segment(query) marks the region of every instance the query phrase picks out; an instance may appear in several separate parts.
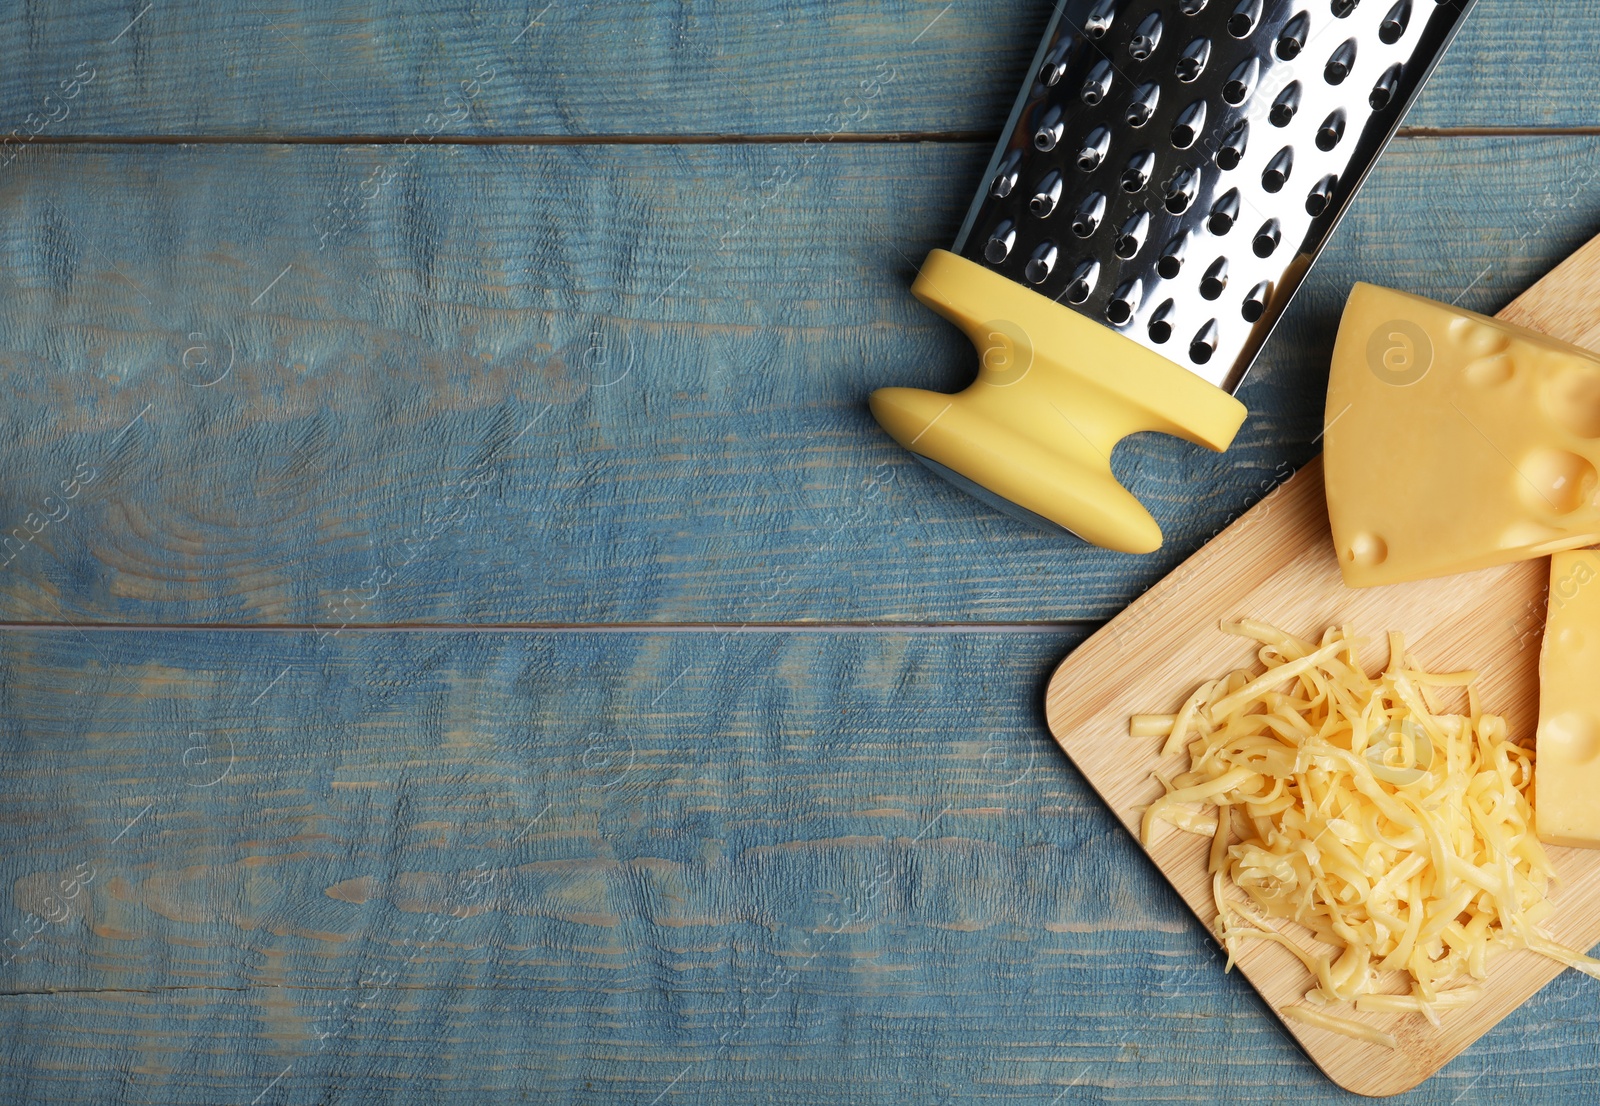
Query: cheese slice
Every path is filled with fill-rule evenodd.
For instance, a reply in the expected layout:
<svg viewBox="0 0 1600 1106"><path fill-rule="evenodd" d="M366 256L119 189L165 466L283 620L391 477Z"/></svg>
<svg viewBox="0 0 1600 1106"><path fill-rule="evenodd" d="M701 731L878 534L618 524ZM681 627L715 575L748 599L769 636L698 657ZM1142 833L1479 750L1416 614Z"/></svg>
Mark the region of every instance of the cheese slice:
<svg viewBox="0 0 1600 1106"><path fill-rule="evenodd" d="M1600 543L1600 357L1526 329L1404 293L1357 283L1343 317L1333 360L1326 416L1326 490L1333 537L1346 584L1365 587L1455 574Z"/></svg>
<svg viewBox="0 0 1600 1106"><path fill-rule="evenodd" d="M1540 667L1540 719L1537 734L1535 781L1535 822L1539 837L1549 844L1600 848L1600 552L1585 551L1558 553L1552 560L1548 613Z"/></svg>

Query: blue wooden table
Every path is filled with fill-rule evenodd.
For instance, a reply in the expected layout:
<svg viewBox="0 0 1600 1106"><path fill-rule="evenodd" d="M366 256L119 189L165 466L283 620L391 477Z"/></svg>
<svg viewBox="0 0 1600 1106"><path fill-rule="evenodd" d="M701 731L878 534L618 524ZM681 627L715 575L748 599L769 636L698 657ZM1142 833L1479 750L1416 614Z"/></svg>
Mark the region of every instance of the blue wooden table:
<svg viewBox="0 0 1600 1106"><path fill-rule="evenodd" d="M524 4L28 0L0 12L1 151L0 404L0 801L2 1102L343 1103L1346 1102L1285 1036L1048 738L1041 719L1042 681L1074 645L1314 453L1331 335L1349 283L1365 278L1492 311L1600 228L1600 4L1484 0L1242 393L1253 412L1236 448L1220 458L1158 436L1125 443L1115 468L1157 513L1170 539L1157 556L1119 557L1024 530L928 477L871 422L863 397L883 383L954 388L972 371L970 346L906 294L917 260L951 239L1049 10L1037 0L757 0L732 8L657 0L538 0ZM1405 1103L1584 1103L1600 1098L1600 989L1569 972Z"/></svg>

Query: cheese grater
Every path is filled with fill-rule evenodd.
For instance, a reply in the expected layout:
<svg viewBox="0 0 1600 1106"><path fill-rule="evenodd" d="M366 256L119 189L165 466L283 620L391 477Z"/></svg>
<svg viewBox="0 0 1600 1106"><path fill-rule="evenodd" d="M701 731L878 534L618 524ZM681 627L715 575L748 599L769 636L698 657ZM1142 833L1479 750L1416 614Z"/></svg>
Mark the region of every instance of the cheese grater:
<svg viewBox="0 0 1600 1106"><path fill-rule="evenodd" d="M1286 306L1476 0L1061 0L986 175L951 251L933 250L914 283L912 294L965 330L981 354L977 380L956 396L895 387L873 393L872 412L893 437L939 474L1006 512L1120 552L1152 553L1163 540L1153 516L1111 475L1110 454L1129 433L1160 430L1221 452L1229 446L1248 412L1233 396Z"/></svg>

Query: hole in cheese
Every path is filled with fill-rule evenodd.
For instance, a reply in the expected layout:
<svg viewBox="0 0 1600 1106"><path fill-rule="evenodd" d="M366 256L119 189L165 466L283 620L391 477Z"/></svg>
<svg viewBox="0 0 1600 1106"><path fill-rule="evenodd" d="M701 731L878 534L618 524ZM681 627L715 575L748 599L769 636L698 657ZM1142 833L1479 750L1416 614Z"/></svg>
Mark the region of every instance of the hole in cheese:
<svg viewBox="0 0 1600 1106"><path fill-rule="evenodd" d="M1381 565L1388 555L1387 545L1381 536L1363 532L1353 538L1346 558L1354 563L1368 567Z"/></svg>
<svg viewBox="0 0 1600 1106"><path fill-rule="evenodd" d="M1585 458L1566 450L1541 448L1527 453L1516 466L1520 478L1518 490L1525 504L1532 510L1562 514L1569 514L1592 502L1600 477L1592 463Z"/></svg>
<svg viewBox="0 0 1600 1106"><path fill-rule="evenodd" d="M1509 381L1515 373L1515 364L1507 354L1499 354L1473 361L1464 370L1468 381L1477 387L1484 388L1496 387Z"/></svg>
<svg viewBox="0 0 1600 1106"><path fill-rule="evenodd" d="M1600 438L1600 370L1588 365L1569 365L1551 374L1542 390L1541 401L1546 414L1553 421L1578 437L1589 439Z"/></svg>
<svg viewBox="0 0 1600 1106"><path fill-rule="evenodd" d="M1587 712L1571 711L1547 720L1540 729L1538 736L1539 748L1548 766L1553 761L1570 764L1583 764L1595 760L1600 754L1600 721Z"/></svg>
<svg viewBox="0 0 1600 1106"><path fill-rule="evenodd" d="M1510 339L1493 326L1468 316L1463 316L1452 321L1448 329L1449 336L1462 346L1469 357L1476 358L1486 357L1503 352L1510 347Z"/></svg>

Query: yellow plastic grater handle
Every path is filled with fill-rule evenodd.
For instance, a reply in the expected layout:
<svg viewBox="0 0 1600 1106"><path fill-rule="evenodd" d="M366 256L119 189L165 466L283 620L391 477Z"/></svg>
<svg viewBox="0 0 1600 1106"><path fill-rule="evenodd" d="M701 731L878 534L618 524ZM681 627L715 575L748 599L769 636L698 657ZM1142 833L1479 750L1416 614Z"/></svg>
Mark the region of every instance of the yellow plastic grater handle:
<svg viewBox="0 0 1600 1106"><path fill-rule="evenodd" d="M1113 476L1109 459L1116 444L1129 434L1158 430L1219 451L1229 448L1248 411L1229 394L1111 329L956 254L934 249L911 289L916 297L964 330L981 355L978 377L965 391L952 395L905 388L880 389L871 395L871 411L883 427L904 447L1096 545L1133 555L1160 549L1163 535L1151 514Z"/></svg>

